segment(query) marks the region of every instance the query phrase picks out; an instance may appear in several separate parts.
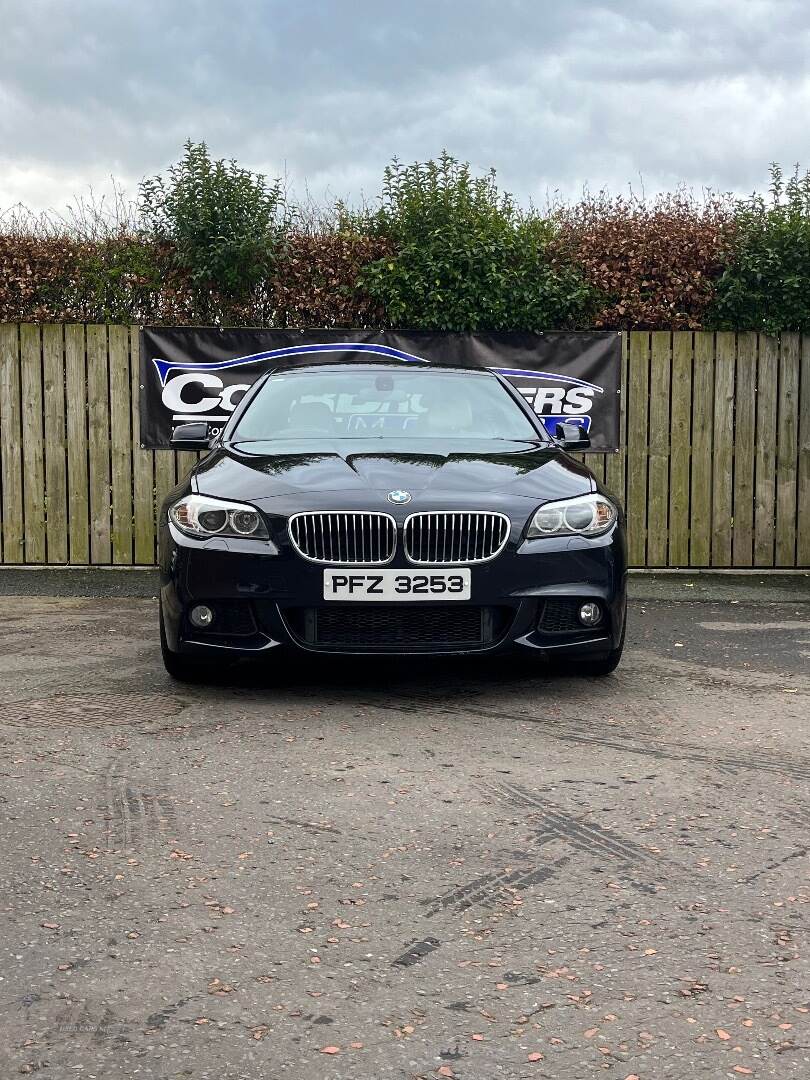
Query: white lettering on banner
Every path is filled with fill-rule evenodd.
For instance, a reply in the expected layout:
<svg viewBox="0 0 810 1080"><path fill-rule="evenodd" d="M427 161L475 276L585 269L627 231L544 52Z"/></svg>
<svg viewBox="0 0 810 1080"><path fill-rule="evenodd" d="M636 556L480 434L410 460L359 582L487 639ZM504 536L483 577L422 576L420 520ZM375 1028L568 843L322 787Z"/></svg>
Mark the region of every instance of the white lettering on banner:
<svg viewBox="0 0 810 1080"><path fill-rule="evenodd" d="M219 406L228 412L232 412L238 403L233 401L233 396L238 393L240 394L240 399L249 388L249 384L233 384L225 389L219 399Z"/></svg>
<svg viewBox="0 0 810 1080"><path fill-rule="evenodd" d="M519 387L519 391L532 406L535 412L540 415L573 415L590 413L593 404L594 390L586 388L574 387L568 389L543 387Z"/></svg>
<svg viewBox="0 0 810 1080"><path fill-rule="evenodd" d="M162 392L162 400L164 405L173 412L198 413L209 411L218 403L218 397L204 396L199 401L189 402L183 398L183 391L187 386L196 384L201 387L223 389L222 380L213 374L199 373L176 376L167 382Z"/></svg>
<svg viewBox="0 0 810 1080"><path fill-rule="evenodd" d="M558 413L562 411L566 393L565 389L559 388L544 388L538 388L534 401L534 409L538 414L547 413Z"/></svg>
<svg viewBox="0 0 810 1080"><path fill-rule="evenodd" d="M566 414L572 415L590 412L593 402L594 394L594 390L581 388L571 388L566 395L566 403L562 411Z"/></svg>
<svg viewBox="0 0 810 1080"><path fill-rule="evenodd" d="M233 401L237 394L240 398L249 388L249 384L235 384L225 387L221 379L212 373L196 372L176 376L168 380L162 391L162 401L164 406L176 415L200 414L218 411L233 412L239 400ZM197 400L188 401L184 393L187 387L196 386L204 389L219 391L215 394L204 394Z"/></svg>

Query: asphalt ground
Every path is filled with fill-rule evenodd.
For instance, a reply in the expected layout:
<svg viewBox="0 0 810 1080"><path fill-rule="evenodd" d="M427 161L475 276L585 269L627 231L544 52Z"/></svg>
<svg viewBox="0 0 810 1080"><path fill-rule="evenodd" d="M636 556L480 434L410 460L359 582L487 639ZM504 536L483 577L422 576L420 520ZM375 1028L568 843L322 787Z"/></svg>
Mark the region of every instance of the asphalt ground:
<svg viewBox="0 0 810 1080"><path fill-rule="evenodd" d="M810 1074L810 1008L808 836L810 817L810 598L796 586L713 590L678 579L666 597L633 600L624 664L606 680L550 677L528 664L407 660L284 663L279 669L240 669L216 684L194 687L172 684L161 667L153 599L0 596L0 821L0 1077L191 1078L195 1080L493 1078L807 1078Z"/></svg>

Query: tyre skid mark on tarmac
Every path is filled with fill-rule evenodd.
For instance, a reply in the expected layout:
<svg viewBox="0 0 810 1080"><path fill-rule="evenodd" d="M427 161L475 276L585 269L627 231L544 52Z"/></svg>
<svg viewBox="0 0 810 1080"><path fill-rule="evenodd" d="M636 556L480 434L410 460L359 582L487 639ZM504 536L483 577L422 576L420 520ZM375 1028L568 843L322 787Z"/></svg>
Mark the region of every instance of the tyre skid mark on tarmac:
<svg viewBox="0 0 810 1080"><path fill-rule="evenodd" d="M568 814L513 782L497 781L486 785L487 789L504 802L541 818L541 825L531 833L531 846L536 850L553 841L562 841L577 854L615 862L621 876L631 888L654 895L658 890L655 882L642 880L637 876L638 868L666 864L669 874L674 870L687 871L641 846L618 836L589 821ZM534 863L531 852L527 851L522 857L532 865L490 872L423 903L428 908L424 917L432 917L448 909L460 913L473 906L491 907L498 903L504 890L518 892L549 880L571 863L573 856L567 855L539 866Z"/></svg>
<svg viewBox="0 0 810 1080"><path fill-rule="evenodd" d="M318 833L328 833L338 835L342 835L341 830L329 825L303 819L298 819L282 817L270 817L266 819L270 823L286 825L301 829Z"/></svg>
<svg viewBox="0 0 810 1080"><path fill-rule="evenodd" d="M392 963L392 965L406 967L410 967L417 963L425 956L436 949L440 947L441 943L436 937L429 937L414 942L398 957Z"/></svg>
<svg viewBox="0 0 810 1080"><path fill-rule="evenodd" d="M745 879L742 879L741 884L749 884L756 880L760 877L770 872L778 869L785 864L795 859L805 859L808 855L808 847L803 847L789 853L780 859L767 865Z"/></svg>
<svg viewBox="0 0 810 1080"><path fill-rule="evenodd" d="M551 808L548 803L514 783L506 781L497 781L486 786L506 802L523 809L528 809L542 816L544 833L566 841L581 850L594 854L608 855L635 864L649 860L652 856L651 852L631 841L624 840L592 823L580 820Z"/></svg>
<svg viewBox="0 0 810 1080"><path fill-rule="evenodd" d="M511 868L482 875L463 885L447 893L423 902L428 908L424 917L432 917L451 907L458 914L474 906L493 907L498 901L499 895L505 888L518 892L550 879L561 869L570 862L570 857L565 857L541 867L525 867L515 870Z"/></svg>
<svg viewBox="0 0 810 1080"><path fill-rule="evenodd" d="M546 836L550 839L559 839L571 845L579 852L593 856L617 859L622 863L622 875L631 889L653 895L659 891L655 883L641 880L629 873L632 869L653 859L658 863L665 861L658 855L631 841L625 840L591 822L575 818L558 810L550 809L549 804L516 784L506 781L498 781L487 785L491 790L516 807L529 810L535 815L542 815L545 830L535 836Z"/></svg>
<svg viewBox="0 0 810 1080"><path fill-rule="evenodd" d="M141 791L128 782L126 777L116 773L113 768L108 772L106 780L107 803L104 810L107 821L107 850L113 852L117 851L136 850L146 844L153 843L176 825L174 801L168 793L163 792L155 794Z"/></svg>

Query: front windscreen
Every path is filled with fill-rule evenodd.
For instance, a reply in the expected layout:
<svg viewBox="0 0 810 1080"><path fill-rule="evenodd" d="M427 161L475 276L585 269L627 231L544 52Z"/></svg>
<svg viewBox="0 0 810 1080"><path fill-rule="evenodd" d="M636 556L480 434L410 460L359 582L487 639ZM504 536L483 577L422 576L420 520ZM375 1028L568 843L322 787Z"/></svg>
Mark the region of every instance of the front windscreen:
<svg viewBox="0 0 810 1080"><path fill-rule="evenodd" d="M403 438L476 438L524 441L542 438L515 401L497 378L484 373L413 370L359 370L355 369L280 373L270 376L250 403L229 437L231 441L262 441L270 439Z"/></svg>

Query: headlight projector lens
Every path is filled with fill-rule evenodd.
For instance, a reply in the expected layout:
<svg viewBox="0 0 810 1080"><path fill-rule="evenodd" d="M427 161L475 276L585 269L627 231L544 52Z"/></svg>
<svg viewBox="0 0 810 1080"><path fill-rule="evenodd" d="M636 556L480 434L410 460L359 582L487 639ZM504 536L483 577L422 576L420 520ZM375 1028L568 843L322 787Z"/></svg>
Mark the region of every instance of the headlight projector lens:
<svg viewBox="0 0 810 1080"><path fill-rule="evenodd" d="M602 613L600 605L594 602L587 602L580 606L578 613L579 620L585 627L593 627L599 624L602 617Z"/></svg>
<svg viewBox="0 0 810 1080"><path fill-rule="evenodd" d="M230 519L233 530L238 534L248 536L261 530L261 518L257 512L250 510L238 510L231 512Z"/></svg>
<svg viewBox="0 0 810 1080"><path fill-rule="evenodd" d="M198 605L191 609L189 616L192 625L199 629L205 629L211 626L214 620L214 613L211 608L205 605Z"/></svg>
<svg viewBox="0 0 810 1080"><path fill-rule="evenodd" d="M199 513L198 518L199 524L202 530L209 533L217 533L222 531L227 524L228 520L227 511L217 509L215 510L204 510Z"/></svg>

